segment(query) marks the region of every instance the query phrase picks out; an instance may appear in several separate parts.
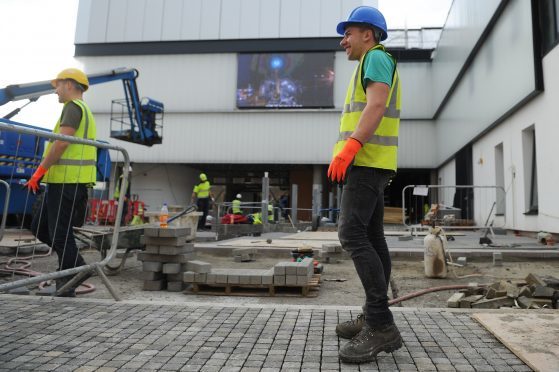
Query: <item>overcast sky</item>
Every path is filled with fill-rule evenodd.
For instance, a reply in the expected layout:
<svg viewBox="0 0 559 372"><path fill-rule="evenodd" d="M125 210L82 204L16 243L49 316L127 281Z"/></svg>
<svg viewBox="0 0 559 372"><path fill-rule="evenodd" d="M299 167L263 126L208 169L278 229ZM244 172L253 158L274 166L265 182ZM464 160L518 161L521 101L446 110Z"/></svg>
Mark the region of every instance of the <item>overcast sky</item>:
<svg viewBox="0 0 559 372"><path fill-rule="evenodd" d="M2 55L0 62L0 88L12 84L46 80L52 78L64 67L82 67L73 57L74 50L73 46L78 4L78 0L0 0L0 13L2 17L0 28ZM440 27L444 24L452 0L378 0L379 8L385 15L389 29L429 27ZM60 112L60 106L55 95L43 96L36 102L23 109L13 120L44 127L52 128ZM26 101L5 104L0 107L0 117L25 103Z"/></svg>

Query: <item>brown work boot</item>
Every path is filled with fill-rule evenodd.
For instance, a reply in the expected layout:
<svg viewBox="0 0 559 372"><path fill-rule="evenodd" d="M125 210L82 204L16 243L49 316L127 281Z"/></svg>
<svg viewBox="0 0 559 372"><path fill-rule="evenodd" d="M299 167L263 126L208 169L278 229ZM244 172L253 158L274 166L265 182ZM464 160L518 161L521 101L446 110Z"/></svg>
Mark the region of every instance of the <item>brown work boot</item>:
<svg viewBox="0 0 559 372"><path fill-rule="evenodd" d="M354 319L341 323L336 326L336 332L339 337L343 338L350 339L354 337L362 330L364 322L364 315L365 314L361 313Z"/></svg>
<svg viewBox="0 0 559 372"><path fill-rule="evenodd" d="M370 362L375 360L378 353L382 351L389 353L399 349L402 345L402 340L398 328L393 324L386 327L379 331L373 330L368 324L364 324L361 332L341 348L339 352L339 356L342 361L348 363L357 363Z"/></svg>

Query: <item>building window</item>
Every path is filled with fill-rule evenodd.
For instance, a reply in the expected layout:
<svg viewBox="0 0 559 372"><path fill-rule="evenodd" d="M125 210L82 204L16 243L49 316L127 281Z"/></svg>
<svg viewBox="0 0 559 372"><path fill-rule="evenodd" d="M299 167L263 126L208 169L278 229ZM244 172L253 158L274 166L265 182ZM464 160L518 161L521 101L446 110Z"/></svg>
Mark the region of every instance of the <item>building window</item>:
<svg viewBox="0 0 559 372"><path fill-rule="evenodd" d="M506 209L506 195L504 191L505 182L504 179L504 160L503 143L501 143L495 147L495 183L497 187L496 192L496 215L505 215Z"/></svg>
<svg viewBox="0 0 559 372"><path fill-rule="evenodd" d="M525 214L538 214L538 194L537 171L536 146L536 139L535 126L533 125L523 130L522 134L524 167L525 204Z"/></svg>
<svg viewBox="0 0 559 372"><path fill-rule="evenodd" d="M539 10L541 31L542 46L544 55L556 46L559 41L559 0L542 0L538 2L540 6Z"/></svg>

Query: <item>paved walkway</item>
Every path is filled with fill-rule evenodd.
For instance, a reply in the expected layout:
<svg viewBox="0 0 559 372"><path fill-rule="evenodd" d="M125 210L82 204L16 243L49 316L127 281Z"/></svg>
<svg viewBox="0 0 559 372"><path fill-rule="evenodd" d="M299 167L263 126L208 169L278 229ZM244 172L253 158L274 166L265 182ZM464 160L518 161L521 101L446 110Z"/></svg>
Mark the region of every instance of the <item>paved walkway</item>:
<svg viewBox="0 0 559 372"><path fill-rule="evenodd" d="M528 367L466 313L446 311L442 309L395 309L395 317L404 339L404 347L392 354L381 353L375 363L352 365L340 363L338 356L339 345L344 342L335 335L335 325L357 314L358 308L264 305L259 307L193 304L189 306L171 304L119 303L104 300L43 298L22 296L0 295L0 370L111 371L162 370L179 371L339 371L530 371Z"/></svg>

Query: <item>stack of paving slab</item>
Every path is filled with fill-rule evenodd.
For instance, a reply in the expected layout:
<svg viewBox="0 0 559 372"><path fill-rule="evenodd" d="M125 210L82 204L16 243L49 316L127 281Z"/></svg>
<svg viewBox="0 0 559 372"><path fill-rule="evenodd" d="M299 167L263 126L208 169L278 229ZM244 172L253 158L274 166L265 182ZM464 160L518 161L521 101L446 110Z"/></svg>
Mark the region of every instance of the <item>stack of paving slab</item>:
<svg viewBox="0 0 559 372"><path fill-rule="evenodd" d="M233 249L232 254L233 254L234 262L247 262L254 261L257 253L257 249L255 248L236 248L238 249Z"/></svg>
<svg viewBox="0 0 559 372"><path fill-rule="evenodd" d="M329 263L338 263L338 261L346 258L346 255L342 248L341 244L332 243L328 244L322 244L321 258L322 262Z"/></svg>
<svg viewBox="0 0 559 372"><path fill-rule="evenodd" d="M169 226L168 228L150 227L144 229L144 238L146 246L145 251L138 254L138 260L143 261L143 271L141 274L144 281L143 289L147 291L154 291L167 289L168 291L179 292L184 289L183 279L183 275L188 269L188 263L195 261L194 244L186 241L190 234L190 228Z"/></svg>
<svg viewBox="0 0 559 372"><path fill-rule="evenodd" d="M198 284L224 286L250 286L273 285L274 273L273 269L237 269L211 268L205 273L197 273L193 271L184 272L184 282L187 284Z"/></svg>
<svg viewBox="0 0 559 372"><path fill-rule="evenodd" d="M313 258L308 258L308 257L298 262L281 262L275 265L273 269L274 279L274 286L304 286L308 285L314 273L314 262Z"/></svg>

